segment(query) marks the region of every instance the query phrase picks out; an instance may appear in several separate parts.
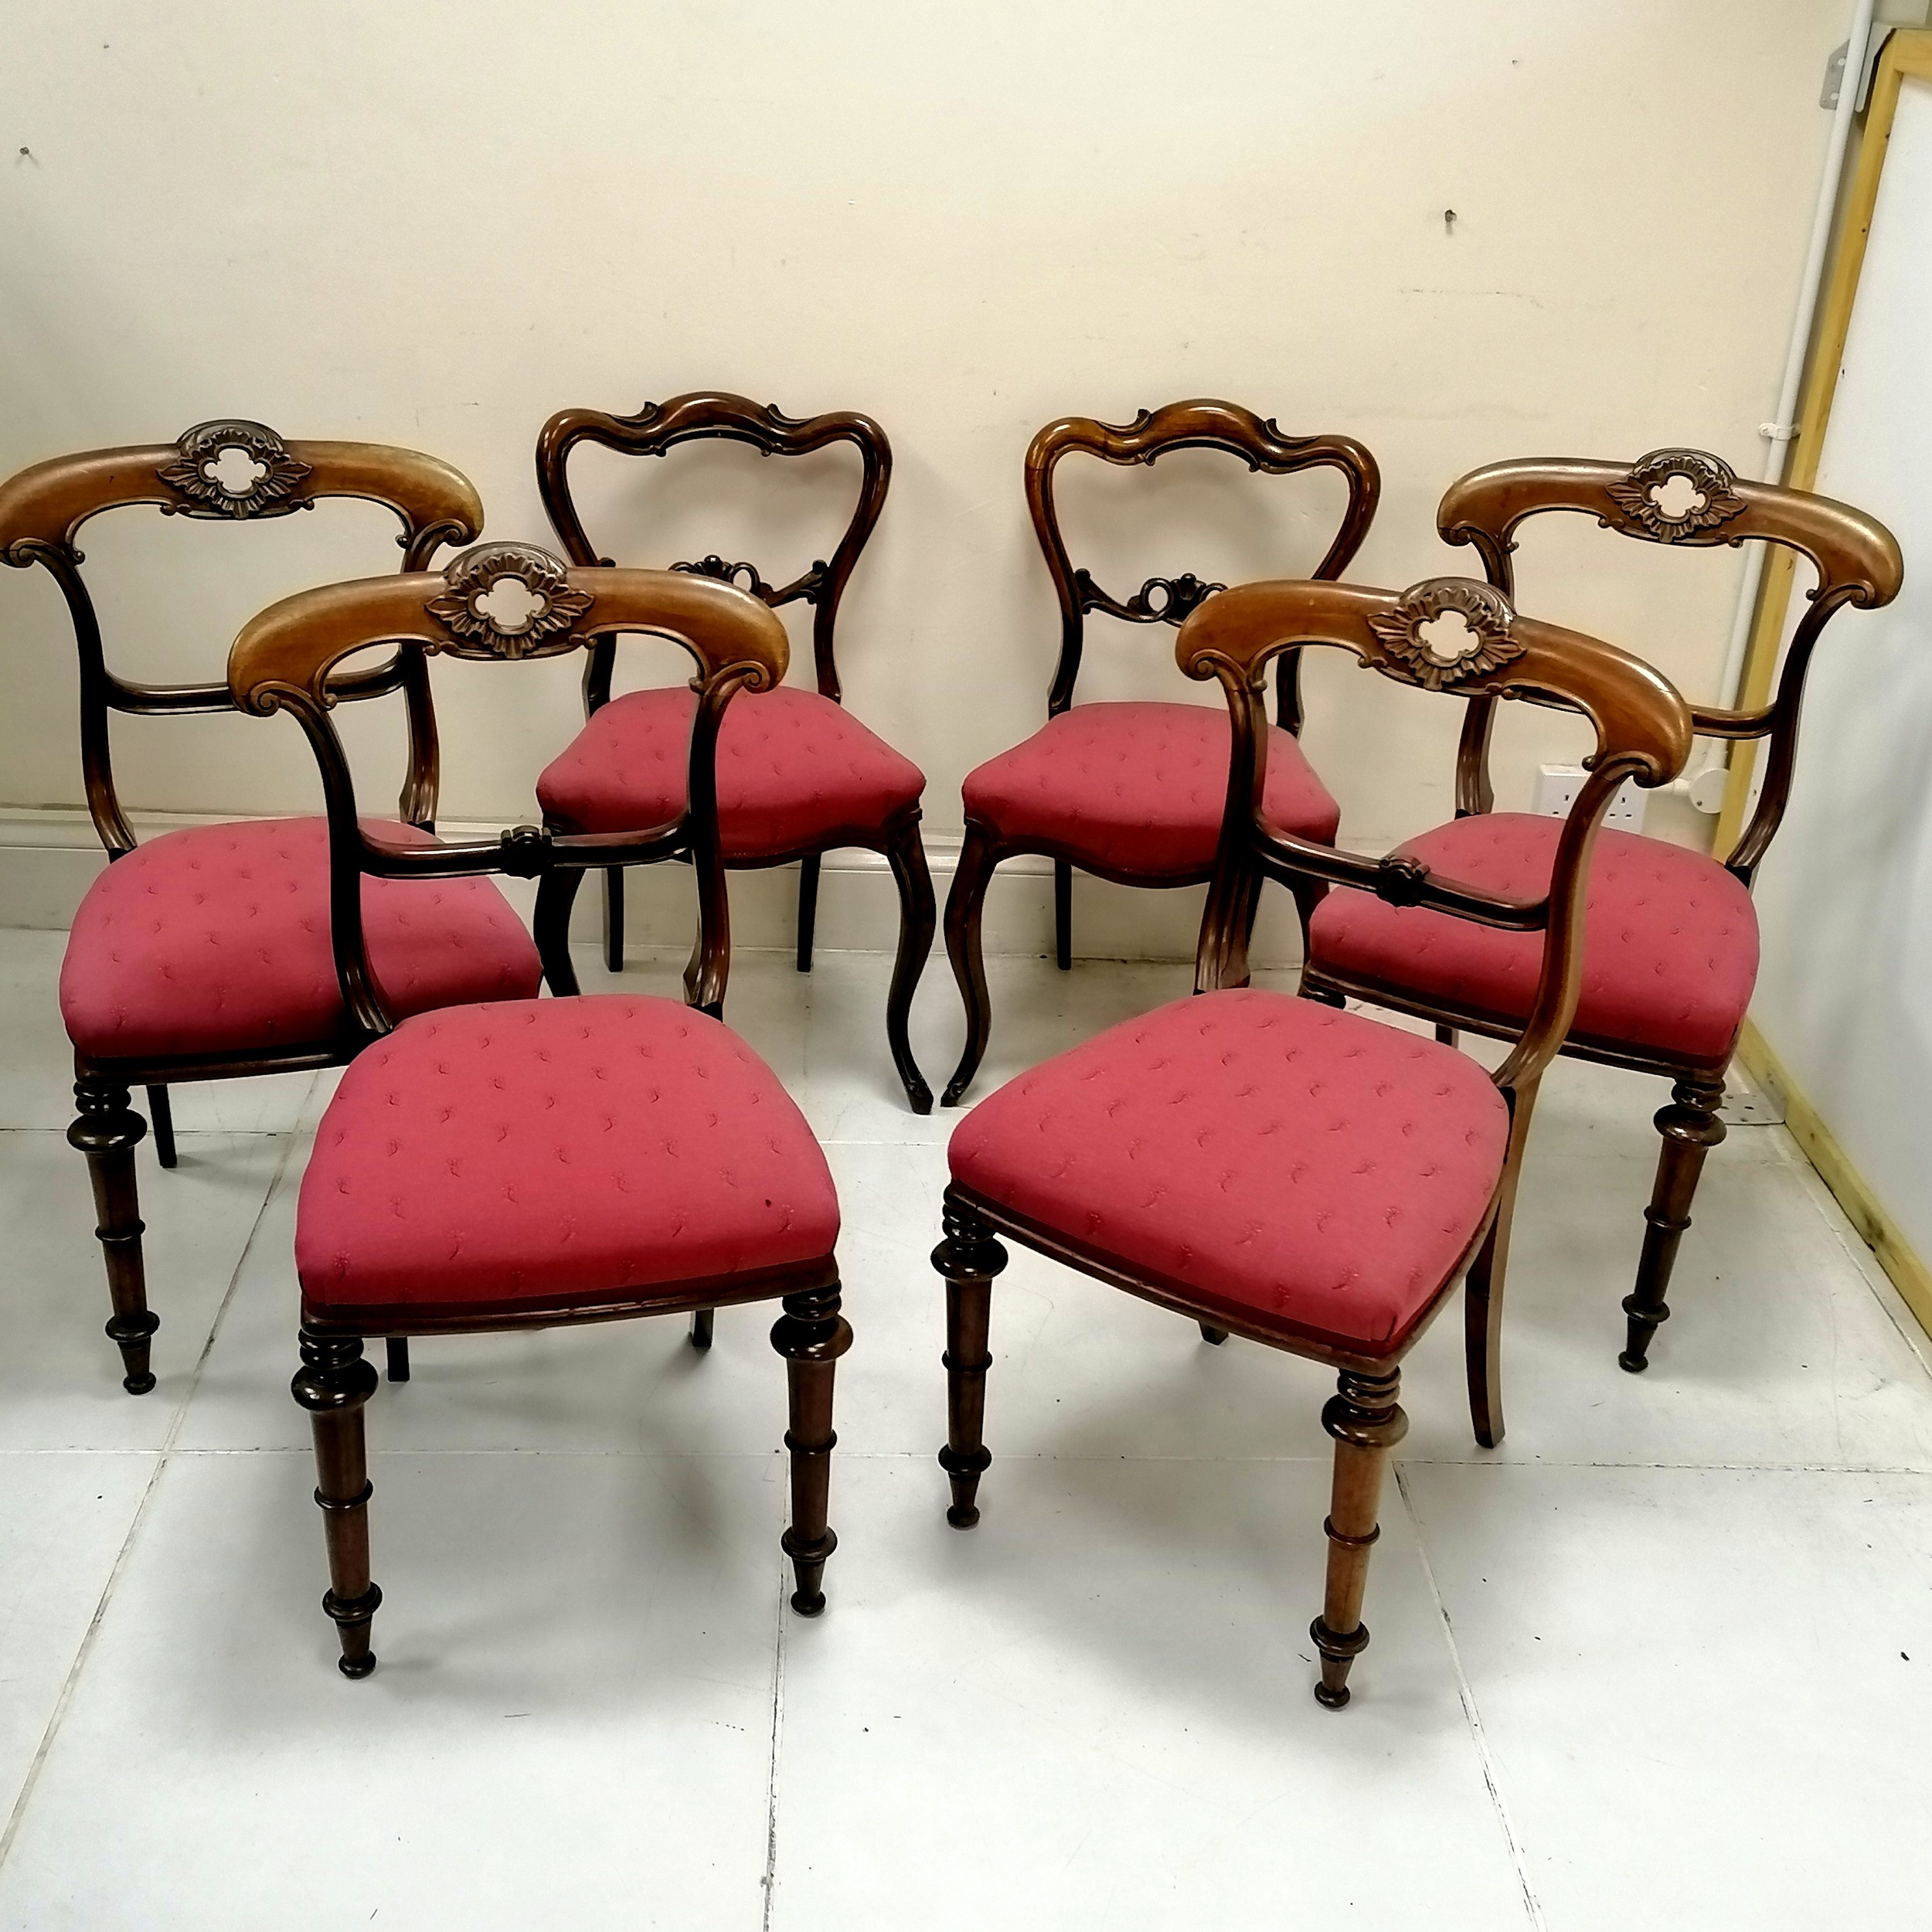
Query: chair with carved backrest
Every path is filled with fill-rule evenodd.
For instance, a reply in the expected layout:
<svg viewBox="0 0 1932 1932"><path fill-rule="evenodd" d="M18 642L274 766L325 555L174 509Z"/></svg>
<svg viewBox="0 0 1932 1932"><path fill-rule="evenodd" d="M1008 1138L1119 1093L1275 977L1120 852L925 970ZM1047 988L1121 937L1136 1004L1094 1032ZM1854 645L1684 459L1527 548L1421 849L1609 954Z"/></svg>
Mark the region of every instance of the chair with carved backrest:
<svg viewBox="0 0 1932 1932"><path fill-rule="evenodd" d="M1624 780L1655 787L1680 770L1692 743L1689 713L1672 687L1646 665L1595 640L1519 617L1498 591L1461 580L1436 580L1398 596L1345 584L1282 581L1227 590L1185 621L1175 648L1185 673L1221 682L1233 722L1226 815L1197 956L1197 994L1126 1022L1018 1077L977 1107L954 1132L937 1271L947 1279L950 1522L971 1528L988 1456L983 1438L991 1282L1006 1263L1002 1236L1198 1321L1210 1342L1233 1333L1336 1367L1340 1386L1322 1414L1336 1447L1325 1600L1311 1632L1321 1656L1319 1701L1345 1704L1350 1665L1369 1641L1360 1613L1385 1459L1407 1427L1398 1400L1402 1360L1463 1278L1473 1405L1500 1418L1495 1347L1516 1182L1539 1076L1559 1047L1578 1000L1587 865L1604 813ZM1499 893L1402 856L1372 860L1280 831L1267 803L1266 668L1273 658L1313 645L1335 645L1400 682L1503 696L1543 692L1583 711L1597 728L1597 757L1561 829L1555 866L1532 896ZM1247 950L1254 902L1265 878L1351 888L1331 897L1370 897L1525 935L1539 954L1532 1011L1516 1047L1493 1077L1453 1048L1319 1002L1248 988ZM1445 659L1432 627L1452 610L1472 621L1466 648Z"/></svg>
<svg viewBox="0 0 1932 1932"><path fill-rule="evenodd" d="M794 1565L799 1614L823 1610L822 1569L836 1541L826 1524L834 1370L851 1337L839 1308L837 1202L822 1154L795 1105L758 1056L721 1024L730 940L714 777L719 727L734 695L775 687L787 663L782 623L753 597L692 575L613 569L572 570L536 546L492 543L461 554L445 571L332 586L284 600L243 630L229 660L234 701L250 713L292 714L317 756L327 806L335 967L356 1020L372 1043L349 1070L322 1119L298 1200L294 1247L301 1290L301 1366L291 1387L313 1426L332 1581L323 1607L339 1631L342 1672L359 1678L373 1668L369 1628L381 1594L370 1580L363 1410L377 1379L362 1356L364 1338L526 1329L690 1311L696 1325L713 1305L783 1298L772 1343L787 1362L793 1512L782 1545ZM329 700L347 659L377 648L512 661L590 648L620 631L669 638L696 660L685 792L666 821L634 832L567 835L523 826L495 840L430 847L395 840L362 819ZM698 876L700 931L685 983L689 1003L623 994L493 1002L400 1018L379 985L361 912L370 879L440 885L500 873L535 878L548 912L584 869L688 859Z"/></svg>
<svg viewBox="0 0 1932 1932"><path fill-rule="evenodd" d="M324 440L287 443L259 423L223 420L192 428L174 444L107 449L42 461L0 485L0 553L10 565L45 567L65 597L80 652L80 755L89 811L111 861L75 916L60 977L60 1007L76 1051L77 1114L69 1138L89 1160L114 1312L107 1331L120 1347L128 1390L151 1389L151 1339L159 1322L148 1305L132 1151L147 1131L129 1090L145 1086L162 1165L175 1162L168 1083L316 1068L345 1061L365 1041L338 988L328 946L326 835L320 818L195 826L138 844L114 786L109 723L115 713L162 717L232 710L227 682L157 686L131 681L109 667L76 539L85 522L109 509L145 504L189 519L253 524L342 498L376 502L398 515L404 573L421 570L444 544L474 541L482 509L469 481L437 457L387 446ZM534 991L539 957L528 934L495 886L478 879L446 891L405 883L373 887L367 916L375 968L392 998L406 1009ZM330 687L335 702L403 694L410 753L399 812L411 836L430 844L437 802L438 741L423 653L405 643L386 662L345 675ZM390 1370L406 1375L406 1352L397 1351Z"/></svg>
<svg viewBox="0 0 1932 1932"><path fill-rule="evenodd" d="M767 583L753 564L711 556L670 567L745 587L773 609L799 600L812 605L815 692L787 686L735 710L721 743L719 804L726 862L733 869L764 869L798 861L801 868L796 964L801 972L811 968L821 855L845 846L875 849L886 858L899 891L901 930L886 1014L889 1049L913 1111L929 1111L931 1094L910 1051L906 1020L933 937L936 910L918 825L923 774L844 709L834 648L840 598L883 508L891 474L890 446L876 422L849 411L795 420L736 394L699 393L680 396L625 418L583 408L560 411L544 426L536 451L539 489L555 532L575 565L608 564L587 538L566 474L571 451L585 442L625 454L659 455L692 440L726 439L752 444L766 455L798 456L843 443L859 451L862 470L853 515L832 556L782 586ZM690 706L682 689L644 690L611 698L616 639L605 637L593 649L584 672L585 730L539 777L537 790L546 824L563 831L634 830L657 821L675 806ZM610 971L622 970L622 872L605 873L606 956Z"/></svg>
<svg viewBox="0 0 1932 1932"><path fill-rule="evenodd" d="M1220 586L1189 574L1150 578L1124 600L1109 594L1070 559L1056 511L1056 469L1064 455L1080 451L1114 466L1149 465L1172 450L1206 447L1240 457L1252 471L1279 476L1324 467L1341 472L1349 493L1339 529L1313 576L1337 578L1366 537L1379 495L1379 471L1367 450L1345 436L1291 437L1235 403L1203 399L1171 403L1119 426L1072 417L1046 424L1032 440L1026 460L1026 502L1060 608L1061 645L1043 730L969 773L963 788L966 834L945 913L945 942L966 1011L967 1041L942 1103L954 1105L968 1088L985 1053L992 1017L982 957L981 915L992 874L1003 859L1026 852L1053 860L1057 965L1071 968L1071 880L1074 867L1117 883L1163 889L1200 884L1210 876L1220 822L1228 739L1219 710L1183 702L1073 703L1090 611L1133 624L1180 624ZM1271 746L1269 809L1274 823L1299 836L1332 842L1340 811L1301 752L1298 659L1289 652L1277 672L1277 733ZM1294 887L1304 926L1321 887L1305 880Z"/></svg>
<svg viewBox="0 0 1932 1932"><path fill-rule="evenodd" d="M1622 1304L1628 1320L1621 1366L1642 1371L1652 1337L1669 1313L1665 1296L1706 1154L1725 1136L1717 1107L1755 981L1758 933L1748 888L1782 817L1791 785L1805 675L1822 628L1842 607L1882 606L1897 594L1903 567L1896 543L1878 522L1853 508L1808 493L1740 479L1717 457L1667 448L1630 464L1578 459L1503 462L1471 473L1450 487L1437 514L1444 539L1475 548L1492 583L1512 596L1515 532L1529 518L1557 511L1585 514L1623 536L1678 548L1706 549L1753 541L1784 547L1810 560L1818 580L1769 703L1743 710L1692 706L1697 733L1731 741L1768 739L1767 771L1753 814L1723 861L1653 838L1607 830L1594 860L1583 995L1564 1053L1670 1079L1673 1096L1655 1119L1662 1143L1635 1284ZM1308 986L1431 1019L1445 1034L1458 1027L1509 1038L1519 1031L1534 979L1533 949L1509 932L1451 927L1427 910L1366 903L1354 896L1331 900L1311 920ZM1406 843L1400 851L1509 893L1540 890L1556 839L1555 821L1495 811L1487 762L1495 701L1480 694L1468 701L1458 755L1456 819Z"/></svg>

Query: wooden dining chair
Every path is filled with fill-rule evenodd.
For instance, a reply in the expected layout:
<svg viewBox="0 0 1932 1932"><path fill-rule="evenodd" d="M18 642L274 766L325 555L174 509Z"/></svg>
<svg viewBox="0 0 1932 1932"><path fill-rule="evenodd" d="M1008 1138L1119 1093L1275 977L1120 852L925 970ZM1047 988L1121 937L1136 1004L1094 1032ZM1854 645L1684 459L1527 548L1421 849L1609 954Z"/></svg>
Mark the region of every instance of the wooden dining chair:
<svg viewBox="0 0 1932 1932"><path fill-rule="evenodd" d="M1407 1427L1399 1400L1401 1362L1462 1278L1472 1405L1501 1434L1498 1326L1515 1192L1539 1077L1561 1043L1580 995L1587 869L1604 815L1624 780L1655 787L1680 770L1692 743L1687 709L1661 675L1604 643L1520 617L1494 588L1453 578L1419 584L1400 596L1340 583L1278 581L1226 590L1185 621L1176 645L1182 670L1221 682L1233 722L1226 810L1197 955L1196 996L1124 1023L1020 1076L977 1106L952 1134L943 1237L932 1259L947 1282L949 1522L964 1529L978 1521L992 1281L1006 1264L1002 1236L1198 1321L1210 1342L1233 1333L1337 1368L1339 1384L1322 1417L1336 1444L1325 1601L1311 1632L1322 1658L1316 1698L1332 1708L1347 1702L1349 1666L1369 1641L1360 1614L1384 1462ZM1372 860L1281 831L1268 811L1265 670L1273 658L1311 645L1337 645L1398 682L1489 696L1547 694L1585 713L1597 729L1597 750L1537 892L1511 895L1403 855ZM1248 988L1247 946L1253 901L1265 878L1351 888L1339 896L1410 906L1528 937L1539 954L1532 1009L1515 1049L1493 1077L1455 1049L1322 1002Z"/></svg>
<svg viewBox="0 0 1932 1932"><path fill-rule="evenodd" d="M1729 857L1719 859L1650 837L1607 829L1592 863L1582 992L1564 1053L1670 1080L1672 1096L1654 1122L1662 1141L1634 1287L1621 1304L1628 1321L1619 1365L1634 1373L1646 1368L1651 1340L1670 1312L1665 1298L1705 1157L1726 1131L1717 1110L1756 979L1759 936L1749 887L1783 816L1791 782L1804 681L1819 634L1840 608L1883 606L1898 593L1903 568L1897 543L1881 525L1855 509L1804 492L1740 479L1716 456L1667 448L1631 464L1577 460L1512 461L1476 471L1450 487L1437 514L1444 539L1476 549L1491 583L1512 596L1516 531L1532 516L1558 511L1587 514L1620 535L1677 548L1706 549L1753 541L1787 547L1811 561L1818 583L1787 653L1772 702L1750 710L1692 707L1696 732L1730 740L1769 740L1766 777L1754 811ZM1311 920L1307 986L1432 1019L1450 1037L1457 1028L1509 1039L1519 1034L1537 985L1537 947L1526 936L1348 895L1331 898ZM1481 692L1468 699L1458 753L1456 819L1406 842L1399 853L1510 895L1542 891L1561 834L1557 820L1494 810L1488 759L1495 700Z"/></svg>
<svg viewBox="0 0 1932 1932"><path fill-rule="evenodd" d="M131 1103L131 1089L145 1087L162 1165L175 1163L168 1088L178 1083L312 1070L347 1061L368 1039L341 995L330 951L328 838L321 818L284 818L195 826L138 843L115 788L109 723L116 714L162 717L230 710L227 682L153 686L110 668L77 539L90 518L138 504L187 519L250 525L344 498L383 504L400 519L403 572L420 571L444 544L473 542L482 525L482 508L468 480L437 457L383 445L284 440L259 423L225 420L196 426L172 444L100 450L40 462L0 485L0 553L9 565L44 568L64 597L79 651L81 765L89 811L110 860L74 916L60 975L60 1007L75 1052L77 1113L68 1138L88 1159L114 1311L106 1331L119 1347L128 1393L151 1390L151 1343L159 1320L148 1303L134 1155L147 1125ZM371 881L363 913L372 969L396 1012L535 993L539 962L530 937L495 886L484 879L433 883ZM331 685L334 702L403 695L409 761L392 837L432 848L439 767L436 723L423 653L406 643L381 664L359 669ZM389 1364L396 1379L407 1376L406 1349L399 1345Z"/></svg>
<svg viewBox="0 0 1932 1932"><path fill-rule="evenodd" d="M1174 450L1205 447L1240 457L1253 471L1277 476L1324 468L1338 471L1347 485L1347 505L1315 577L1338 578L1365 539L1379 501L1379 473L1368 450L1345 436L1290 437L1239 404L1200 398L1142 411L1128 425L1067 417L1046 425L1032 440L1024 467L1028 509L1060 605L1062 641L1042 730L969 773L963 787L965 836L944 918L947 948L966 1012L966 1043L941 1101L955 1105L970 1087L990 1039L992 1010L984 969L981 920L987 889L999 863L1020 853L1046 855L1053 862L1056 959L1062 971L1072 967L1071 884L1073 868L1117 883L1162 889L1202 883L1212 874L1229 753L1226 725L1219 709L1178 702L1073 702L1090 611L1130 623L1180 624L1205 599L1225 588L1189 573L1149 579L1124 600L1109 594L1071 560L1060 529L1055 474L1063 457L1080 451L1116 466L1149 465ZM1272 822L1299 836L1332 843L1339 825L1339 809L1301 752L1298 659L1287 653L1277 672L1277 730L1270 746L1268 807ZM1321 887L1301 879L1293 887L1304 923Z"/></svg>
<svg viewBox="0 0 1932 1932"><path fill-rule="evenodd" d="M250 623L232 648L229 685L244 710L294 716L319 764L328 816L334 961L345 1002L372 1043L349 1068L321 1121L298 1199L294 1248L301 1292L301 1360L291 1389L312 1420L332 1583L323 1607L339 1631L342 1673L360 1678L374 1668L369 1629L382 1594L370 1579L363 1409L376 1385L365 1338L556 1327L783 1298L772 1341L788 1367L792 1515L782 1544L795 1570L794 1611L823 1611L822 1570L836 1541L826 1522L835 1363L849 1345L835 1257L838 1209L825 1158L795 1105L762 1060L719 1020L729 961L728 917L715 795L719 729L735 694L775 689L787 663L783 624L757 600L721 583L666 573L607 569L574 571L536 546L492 543L462 553L446 570L328 587L284 600ZM522 660L585 648L621 630L669 638L697 662L685 793L665 822L639 831L566 836L526 826L492 840L426 847L363 821L329 703L339 667L361 651L395 647L479 659ZM410 879L427 888L498 874L535 878L549 896L585 867L689 859L699 886L699 934L685 982L689 1003L626 994L495 1002L403 1017L379 985L362 912L367 882Z"/></svg>
<svg viewBox="0 0 1932 1932"><path fill-rule="evenodd" d="M821 856L848 846L877 850L887 859L899 893L901 930L885 1015L889 1050L913 1111L930 1112L931 1094L910 1048L907 1016L933 940L936 906L919 828L923 774L844 709L835 652L835 622L845 587L881 512L889 482L892 454L883 430L868 417L845 411L794 420L736 394L699 393L679 396L626 418L584 408L562 410L544 425L536 451L539 491L557 537L574 565L609 564L589 539L570 491L566 470L572 451L584 442L628 454L661 456L686 441L719 438L749 444L766 455L799 456L845 443L861 457L860 487L851 519L833 554L781 586L767 582L754 564L710 555L671 568L740 586L774 609L801 600L812 605L815 691L784 686L733 711L719 743L719 812L726 865L736 870L800 864L796 963L801 972L811 967ZM681 686L611 696L617 639L605 636L590 652L583 675L584 730L539 777L536 792L547 826L566 832L638 830L660 822L678 808L692 699ZM614 973L624 965L623 873L614 866L604 872L606 963ZM554 917L568 918L568 898L559 897ZM540 933L547 952L568 957Z"/></svg>

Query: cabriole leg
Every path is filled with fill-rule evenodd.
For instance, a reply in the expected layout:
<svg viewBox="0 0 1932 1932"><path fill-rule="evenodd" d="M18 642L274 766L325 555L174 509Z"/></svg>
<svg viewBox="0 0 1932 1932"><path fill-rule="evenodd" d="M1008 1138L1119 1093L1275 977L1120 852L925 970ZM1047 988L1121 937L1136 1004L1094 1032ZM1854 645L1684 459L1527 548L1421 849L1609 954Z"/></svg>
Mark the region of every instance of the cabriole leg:
<svg viewBox="0 0 1932 1932"><path fill-rule="evenodd" d="M783 1550L793 1563L797 1586L790 1603L798 1614L815 1617L825 1611L822 1571L838 1541L828 1522L829 1464L836 1437L832 1427L835 1363L851 1345L852 1330L841 1315L839 1288L835 1285L784 1298L783 1314L770 1332L773 1347L787 1360L790 1423L784 1441L791 1458L791 1521L782 1539Z"/></svg>
<svg viewBox="0 0 1932 1932"><path fill-rule="evenodd" d="M802 974L811 970L821 862L818 855L812 855L801 860L799 886L796 961L797 970Z"/></svg>
<svg viewBox="0 0 1932 1932"><path fill-rule="evenodd" d="M147 1304L134 1151L147 1131L142 1117L132 1110L128 1087L83 1080L75 1084L78 1115L67 1132L70 1143L87 1158L97 1214L96 1235L102 1246L114 1312L105 1332L120 1349L124 1365L124 1387L130 1394L145 1394L156 1386L150 1367L151 1341L160 1322Z"/></svg>
<svg viewBox="0 0 1932 1932"><path fill-rule="evenodd" d="M370 1648L371 1625L383 1594L370 1578L367 1507L372 1487L368 1478L362 1410L378 1385L375 1369L363 1357L363 1342L357 1337L328 1334L304 1324L301 1332L301 1366L291 1381L291 1393L311 1417L318 1478L315 1499L324 1512L331 1587L323 1598L323 1609L337 1627L341 1647L338 1668L352 1679L369 1675L377 1662Z"/></svg>
<svg viewBox="0 0 1932 1932"><path fill-rule="evenodd" d="M553 997L575 996L580 990L570 951L570 925L573 907L583 874L576 869L556 869L543 873L538 883L532 928L546 983Z"/></svg>
<svg viewBox="0 0 1932 1932"><path fill-rule="evenodd" d="M1645 1211L1646 1230L1635 1287L1621 1304L1628 1318L1626 1346L1618 1357L1619 1366L1631 1372L1645 1370L1652 1336L1670 1314L1665 1298L1682 1234L1690 1224L1690 1208L1706 1154L1725 1138L1726 1129L1716 1112L1724 1094L1722 1077L1681 1080L1673 1086L1672 1102L1657 1114L1654 1124L1664 1140L1650 1203Z"/></svg>
<svg viewBox="0 0 1932 1932"><path fill-rule="evenodd" d="M898 947L886 1009L886 1025L889 1049L913 1112L928 1114L932 1107L932 1093L913 1055L909 1037L909 1018L913 996L930 949L936 920L935 901L917 821L913 819L895 835L886 854L898 889L901 915Z"/></svg>
<svg viewBox="0 0 1932 1932"><path fill-rule="evenodd" d="M1329 1543L1324 1606L1310 1633L1321 1656L1321 1675L1314 1695L1326 1707L1339 1709L1349 1700L1347 1679L1353 1661L1367 1646L1370 1635L1360 1616L1371 1550L1379 1534L1376 1513L1388 1451L1406 1434L1407 1418L1399 1405L1400 1371L1372 1376L1343 1369L1338 1391L1323 1410L1323 1425L1336 1444L1331 1509L1325 1528Z"/></svg>
<svg viewBox="0 0 1932 1932"><path fill-rule="evenodd" d="M944 1237L932 1254L933 1266L947 1281L947 1341L943 1362L947 1374L948 1440L937 1457L950 1479L952 1501L947 1513L948 1522L958 1529L970 1529L980 1519L975 1498L981 1477L992 1460L983 1441L986 1374L992 1362L988 1347L992 1281L1007 1266L1008 1253L987 1223L965 1204L948 1198L944 1210Z"/></svg>
<svg viewBox="0 0 1932 1932"><path fill-rule="evenodd" d="M943 1105L956 1104L970 1084L983 1058L990 1032L991 1008L983 962L981 923L985 893L997 862L992 838L984 828L969 821L945 910L944 929L948 954L961 995L966 1019L966 1038L961 1060L942 1096Z"/></svg>
<svg viewBox="0 0 1932 1932"><path fill-rule="evenodd" d="M145 1092L158 1164L165 1169L173 1169L178 1163L169 1092L165 1085L147 1086Z"/></svg>

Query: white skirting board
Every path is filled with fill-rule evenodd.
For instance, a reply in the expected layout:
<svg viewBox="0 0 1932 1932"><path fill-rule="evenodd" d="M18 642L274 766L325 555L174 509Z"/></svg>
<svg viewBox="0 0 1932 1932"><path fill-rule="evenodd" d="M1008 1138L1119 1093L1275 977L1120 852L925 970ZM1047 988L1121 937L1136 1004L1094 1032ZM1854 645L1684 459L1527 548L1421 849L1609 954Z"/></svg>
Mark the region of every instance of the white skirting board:
<svg viewBox="0 0 1932 1932"><path fill-rule="evenodd" d="M105 860L87 814L75 808L0 810L0 926L63 929ZM1073 935L1077 956L1121 959L1192 959L1206 888L1156 891L1122 887L1075 873ZM897 891L883 857L861 849L829 853L822 862L815 943L825 949L891 951L897 944ZM988 954L1043 954L1053 946L1051 865L1042 858L1019 857L1002 866L989 889L982 930ZM626 876L626 945L639 951L689 944L696 909L689 869L670 865L632 869ZM733 872L729 879L734 946L787 949L795 944L798 868L795 865L763 872ZM1298 928L1287 893L1272 888L1265 894L1252 955L1257 966L1293 965L1301 956ZM927 833L925 846L941 917L958 855L958 837ZM573 937L590 940L601 932L600 880L593 874L579 893ZM138 838L219 819L212 815L134 812L130 819ZM498 826L444 821L439 829L450 838L495 836ZM506 886L526 911L528 890L512 880ZM935 934L934 958L944 959L943 937Z"/></svg>

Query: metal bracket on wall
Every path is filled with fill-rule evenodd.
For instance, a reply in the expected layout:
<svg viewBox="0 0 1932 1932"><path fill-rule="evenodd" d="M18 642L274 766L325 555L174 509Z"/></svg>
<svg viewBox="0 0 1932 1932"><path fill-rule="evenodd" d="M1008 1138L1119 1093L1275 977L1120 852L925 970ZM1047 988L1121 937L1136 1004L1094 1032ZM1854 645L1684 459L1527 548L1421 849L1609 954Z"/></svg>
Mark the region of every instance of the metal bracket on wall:
<svg viewBox="0 0 1932 1932"><path fill-rule="evenodd" d="M1875 24L1869 36L1854 104L1854 111L1862 112L1866 106L1872 77L1879 56L1894 28ZM1849 41L1841 43L1828 58L1818 104L1823 109L1835 110L1839 103L1849 44Z"/></svg>

